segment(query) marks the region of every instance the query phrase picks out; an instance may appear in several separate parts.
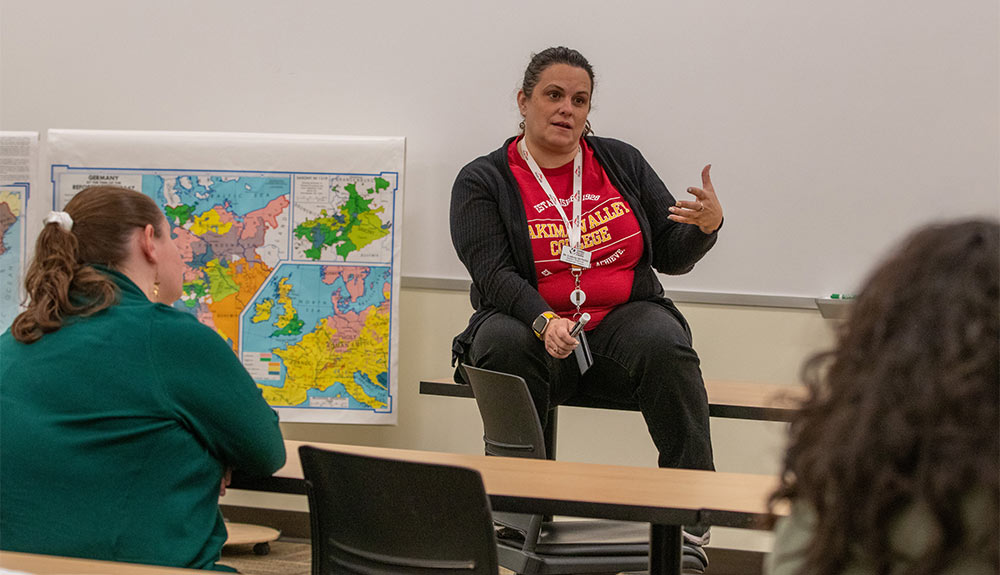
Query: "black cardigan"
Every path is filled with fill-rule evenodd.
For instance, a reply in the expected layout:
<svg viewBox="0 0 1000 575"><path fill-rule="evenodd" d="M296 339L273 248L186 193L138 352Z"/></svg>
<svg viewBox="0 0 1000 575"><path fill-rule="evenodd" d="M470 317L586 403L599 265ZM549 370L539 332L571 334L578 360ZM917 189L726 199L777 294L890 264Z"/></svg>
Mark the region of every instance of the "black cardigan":
<svg viewBox="0 0 1000 575"><path fill-rule="evenodd" d="M507 153L512 137L498 149L467 164L459 173L453 186L450 213L451 235L457 254L473 279L470 296L475 311L466 330L455 338L453 345L453 360L461 357L482 321L494 313L501 312L519 319L528 325L541 313L551 308L537 291L537 280L526 215L519 187L509 166ZM660 301L669 304L654 270L671 275L687 274L716 242L718 230L706 235L696 226L674 222L667 218L675 200L652 168L634 146L615 139L587 136L586 141L594 151L595 157L637 218L644 242L644 251L636 267L629 301Z"/></svg>

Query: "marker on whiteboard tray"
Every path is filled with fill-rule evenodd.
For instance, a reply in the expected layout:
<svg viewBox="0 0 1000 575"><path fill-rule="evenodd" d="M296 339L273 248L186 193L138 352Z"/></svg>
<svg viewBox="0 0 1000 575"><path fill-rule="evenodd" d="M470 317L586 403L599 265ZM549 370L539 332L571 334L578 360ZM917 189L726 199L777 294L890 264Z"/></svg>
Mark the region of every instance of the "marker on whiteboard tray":
<svg viewBox="0 0 1000 575"><path fill-rule="evenodd" d="M830 297L830 299L839 300L847 300L854 299L856 296L852 294L845 294L833 293Z"/></svg>

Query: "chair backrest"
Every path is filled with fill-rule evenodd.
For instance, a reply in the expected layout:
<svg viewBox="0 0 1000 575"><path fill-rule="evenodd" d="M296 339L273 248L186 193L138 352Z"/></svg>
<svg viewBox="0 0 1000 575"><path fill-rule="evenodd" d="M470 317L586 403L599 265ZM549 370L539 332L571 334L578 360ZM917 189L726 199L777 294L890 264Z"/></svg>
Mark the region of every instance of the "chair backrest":
<svg viewBox="0 0 1000 575"><path fill-rule="evenodd" d="M307 488L312 525L313 575L356 574L428 575L432 573L498 575L496 543L488 500L479 472L468 468L396 460L330 451L302 445L299 450Z"/></svg>
<svg viewBox="0 0 1000 575"><path fill-rule="evenodd" d="M489 455L545 459L546 455L544 436L538 415L526 384L520 376L463 365L464 372L474 394L484 426L485 451Z"/></svg>
<svg viewBox="0 0 1000 575"><path fill-rule="evenodd" d="M513 457L545 459L546 454L544 435L537 412L525 382L520 376L478 368L463 364L464 374L472 389L484 426L485 453L489 455ZM524 539L522 548L529 552L534 551L545 518L541 515L504 512L495 512L494 522L519 532Z"/></svg>

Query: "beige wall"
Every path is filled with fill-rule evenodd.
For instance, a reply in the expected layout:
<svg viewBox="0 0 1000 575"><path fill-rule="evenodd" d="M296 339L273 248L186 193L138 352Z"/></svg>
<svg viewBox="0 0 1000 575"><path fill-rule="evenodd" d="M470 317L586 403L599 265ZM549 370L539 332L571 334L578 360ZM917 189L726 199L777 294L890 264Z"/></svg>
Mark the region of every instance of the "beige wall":
<svg viewBox="0 0 1000 575"><path fill-rule="evenodd" d="M400 306L399 417L397 426L359 426L291 423L282 425L286 438L481 454L482 426L473 400L424 396L418 394L419 379L450 376L450 341L465 325L471 310L466 293L438 290L402 289ZM678 304L692 327L705 378L781 383L796 383L801 362L811 353L832 344L832 322L822 319L817 311L694 304ZM654 467L656 454L639 413L563 407L560 411L558 454L559 459ZM778 471L785 424L713 418L711 423L717 470L750 473L774 473ZM235 505L305 509L305 501L300 497L231 491L224 502ZM713 544L739 548L767 548L768 538L755 532L716 529Z"/></svg>

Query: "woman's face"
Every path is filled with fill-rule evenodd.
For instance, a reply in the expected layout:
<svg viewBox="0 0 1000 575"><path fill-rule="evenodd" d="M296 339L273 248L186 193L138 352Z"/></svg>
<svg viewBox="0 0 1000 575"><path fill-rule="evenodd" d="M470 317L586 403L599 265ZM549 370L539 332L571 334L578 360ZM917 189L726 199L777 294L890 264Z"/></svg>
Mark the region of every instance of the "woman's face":
<svg viewBox="0 0 1000 575"><path fill-rule="evenodd" d="M159 237L154 238L159 258L157 265L157 278L160 284L158 302L169 305L176 301L182 295L183 287L183 276L185 267L178 249L171 236L170 226L164 218L158 225Z"/></svg>
<svg viewBox="0 0 1000 575"><path fill-rule="evenodd" d="M590 108L592 84L589 76L585 69L558 62L543 70L530 97L524 94L523 90L518 93L518 105L525 122L525 138L533 154L540 152L563 154L574 152L582 135Z"/></svg>

